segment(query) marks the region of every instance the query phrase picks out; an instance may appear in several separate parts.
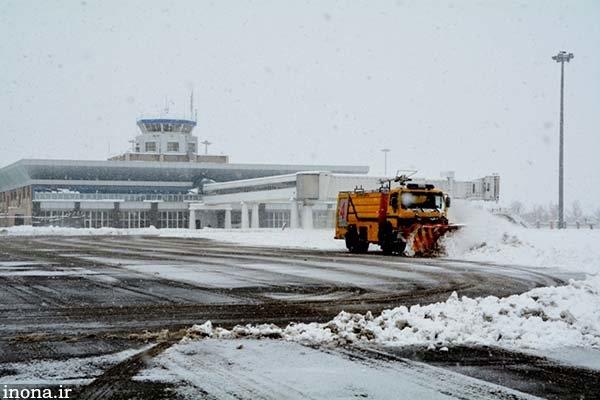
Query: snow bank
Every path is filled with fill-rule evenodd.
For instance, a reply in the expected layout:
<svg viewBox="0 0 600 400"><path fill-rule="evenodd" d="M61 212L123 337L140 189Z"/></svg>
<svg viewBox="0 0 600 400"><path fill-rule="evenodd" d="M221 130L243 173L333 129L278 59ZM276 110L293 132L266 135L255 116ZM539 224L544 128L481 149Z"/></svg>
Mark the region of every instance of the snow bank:
<svg viewBox="0 0 600 400"><path fill-rule="evenodd" d="M48 226L38 227L26 226L16 226L5 228L0 228L0 236L4 235L11 236L103 236L126 235L141 235L158 236L161 231L154 227L134 229L100 228L75 228Z"/></svg>
<svg viewBox="0 0 600 400"><path fill-rule="evenodd" d="M204 238L218 241L231 242L251 246L283 247L290 248L301 248L323 250L346 250L344 240L334 240L334 229L316 229L312 230L294 229L268 229L264 228L258 229L217 229L205 228L200 230L180 230L160 229L160 236L177 237Z"/></svg>
<svg viewBox="0 0 600 400"><path fill-rule="evenodd" d="M282 247L293 248L302 248L324 250L340 250L345 249L344 241L333 239L334 233L333 229L317 229L313 230L291 229L224 229L206 228L198 230L180 229L158 229L154 227L134 229L100 228L81 228L16 226L7 228L0 228L0 235L19 236L99 236L122 235L137 235L182 238L200 238L233 243L250 246Z"/></svg>
<svg viewBox="0 0 600 400"><path fill-rule="evenodd" d="M558 287L538 288L525 293L504 298L492 297L478 298L458 297L454 292L447 301L423 306L416 305L409 308L404 306L384 311L376 318L369 312L364 315L342 312L328 323L290 324L284 329L272 324L237 326L230 330L213 327L210 321L190 328L185 340L192 340L197 337L209 337L226 339L239 338L277 338L313 344L329 343L334 344L361 343L371 343L389 346L421 345L441 349L447 346L462 345L486 345L514 349L526 349L543 350L571 346L600 348L600 276L583 281L571 281L568 286Z"/></svg>
<svg viewBox="0 0 600 400"><path fill-rule="evenodd" d="M443 239L443 243L449 257L470 260L542 267L556 267L567 271L597 274L600 270L600 230L580 229L553 230L545 229L529 229L517 226L480 208L476 208L468 202L455 201L455 205L452 210L451 220L466 226Z"/></svg>

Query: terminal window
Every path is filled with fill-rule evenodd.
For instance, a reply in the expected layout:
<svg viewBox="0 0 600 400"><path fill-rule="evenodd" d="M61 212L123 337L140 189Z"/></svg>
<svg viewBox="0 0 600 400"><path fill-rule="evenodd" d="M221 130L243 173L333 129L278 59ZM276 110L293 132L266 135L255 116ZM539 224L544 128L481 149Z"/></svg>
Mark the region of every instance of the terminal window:
<svg viewBox="0 0 600 400"><path fill-rule="evenodd" d="M167 145L167 151L172 152L178 152L179 150L179 143L177 142L168 142Z"/></svg>
<svg viewBox="0 0 600 400"><path fill-rule="evenodd" d="M145 145L145 151L148 152L156 152L156 142L146 142Z"/></svg>

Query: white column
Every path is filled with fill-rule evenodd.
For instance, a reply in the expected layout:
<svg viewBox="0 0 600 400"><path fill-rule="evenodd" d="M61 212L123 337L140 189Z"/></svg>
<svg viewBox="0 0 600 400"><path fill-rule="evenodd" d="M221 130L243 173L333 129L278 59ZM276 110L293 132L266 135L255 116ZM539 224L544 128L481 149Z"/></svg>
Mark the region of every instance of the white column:
<svg viewBox="0 0 600 400"><path fill-rule="evenodd" d="M252 207L251 226L254 230L255 229L259 228L259 205L258 203L254 203Z"/></svg>
<svg viewBox="0 0 600 400"><path fill-rule="evenodd" d="M241 228L244 229L248 229L249 225L248 207L246 203L242 202L241 205Z"/></svg>
<svg viewBox="0 0 600 400"><path fill-rule="evenodd" d="M190 209L189 216L189 229L196 229L196 210L192 209Z"/></svg>
<svg viewBox="0 0 600 400"><path fill-rule="evenodd" d="M226 209L225 211L225 215L224 228L227 229L231 229L232 225L231 218L231 209Z"/></svg>
<svg viewBox="0 0 600 400"><path fill-rule="evenodd" d="M290 203L290 228L295 229L299 228L298 211L298 205L296 200L292 200Z"/></svg>
<svg viewBox="0 0 600 400"><path fill-rule="evenodd" d="M302 209L302 228L305 229L313 229L313 207L309 205L304 205Z"/></svg>

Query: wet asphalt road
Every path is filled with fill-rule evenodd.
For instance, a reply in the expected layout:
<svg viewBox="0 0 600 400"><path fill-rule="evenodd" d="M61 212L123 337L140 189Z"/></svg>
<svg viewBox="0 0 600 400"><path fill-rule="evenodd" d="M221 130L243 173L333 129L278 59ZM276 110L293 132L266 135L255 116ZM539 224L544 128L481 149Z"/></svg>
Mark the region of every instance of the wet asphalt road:
<svg viewBox="0 0 600 400"><path fill-rule="evenodd" d="M338 252L245 247L196 239L120 236L90 237L0 237L0 310L2 314L0 329L0 362L22 362L37 359L60 359L104 354L138 346L148 340L158 340L157 332L166 329L172 332L206 320L227 327L237 324L270 322L283 325L293 321L326 321L341 311L376 313L386 308L445 300L454 290L460 295L476 296L489 295L503 296L523 292L535 287L562 284L574 276L551 270L444 259L420 259L384 256L376 252L360 255ZM540 373L540 383L523 385L515 378L510 385L532 393L546 395L554 393ZM158 388L150 397L159 398L162 388ZM464 362L469 359L468 352L462 351Z"/></svg>

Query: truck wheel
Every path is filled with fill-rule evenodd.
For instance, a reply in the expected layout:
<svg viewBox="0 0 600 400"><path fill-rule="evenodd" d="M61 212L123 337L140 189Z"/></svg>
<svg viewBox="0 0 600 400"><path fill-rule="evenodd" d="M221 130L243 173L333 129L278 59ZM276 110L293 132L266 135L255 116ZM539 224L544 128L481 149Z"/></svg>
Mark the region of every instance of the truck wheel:
<svg viewBox="0 0 600 400"><path fill-rule="evenodd" d="M368 251L369 246L368 235L368 231L366 227L360 227L360 232L358 236L358 252L361 253L367 253Z"/></svg>
<svg viewBox="0 0 600 400"><path fill-rule="evenodd" d="M368 251L369 246L369 242L364 240L360 240L360 238L358 244L358 249L357 253L367 253Z"/></svg>
<svg viewBox="0 0 600 400"><path fill-rule="evenodd" d="M391 255L393 252L393 245L391 242L387 242L387 241L381 244L381 248L382 252L386 255Z"/></svg>
<svg viewBox="0 0 600 400"><path fill-rule="evenodd" d="M393 241L388 241L384 242L381 246L382 252L386 255L390 255L394 254L401 255L403 254L406 247L406 242L402 241L403 240Z"/></svg>
<svg viewBox="0 0 600 400"><path fill-rule="evenodd" d="M380 245L382 252L386 255L391 255L394 251L394 239L393 228L390 222L386 221L387 222L379 224L379 230L378 237Z"/></svg>
<svg viewBox="0 0 600 400"><path fill-rule="evenodd" d="M357 253L359 240L357 231L355 226L350 226L347 231L345 235L345 243L348 250L353 253Z"/></svg>
<svg viewBox="0 0 600 400"><path fill-rule="evenodd" d="M369 243L366 237L366 232L361 232L360 236L355 226L349 227L345 236L345 241L347 249L352 253L365 253L368 251Z"/></svg>

